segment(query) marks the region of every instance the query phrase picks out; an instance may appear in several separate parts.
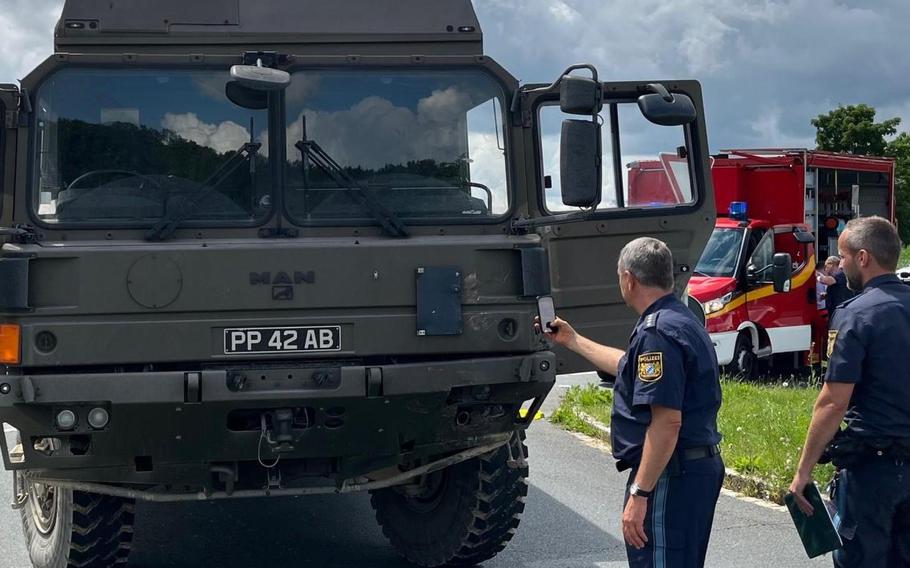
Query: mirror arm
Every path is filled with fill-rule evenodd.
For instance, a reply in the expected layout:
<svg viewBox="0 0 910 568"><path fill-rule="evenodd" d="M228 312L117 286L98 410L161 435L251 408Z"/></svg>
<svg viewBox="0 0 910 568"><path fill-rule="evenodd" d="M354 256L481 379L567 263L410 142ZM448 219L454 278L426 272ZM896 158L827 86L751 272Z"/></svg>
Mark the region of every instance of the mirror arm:
<svg viewBox="0 0 910 568"><path fill-rule="evenodd" d="M543 87L539 87L534 89L525 90L521 91L526 94L531 93L547 91L554 89L561 83L564 76L575 70L584 69L590 70L592 74L592 78L595 82L599 82L598 77L598 73L593 64L576 64L567 68L564 72L559 75L558 79L549 85ZM516 109L516 102L513 97L512 109L513 113Z"/></svg>
<svg viewBox="0 0 910 568"><path fill-rule="evenodd" d="M644 90L652 92L657 94L661 96L666 102L671 103L675 100L674 96L669 92L665 86L659 83L650 83L646 85Z"/></svg>

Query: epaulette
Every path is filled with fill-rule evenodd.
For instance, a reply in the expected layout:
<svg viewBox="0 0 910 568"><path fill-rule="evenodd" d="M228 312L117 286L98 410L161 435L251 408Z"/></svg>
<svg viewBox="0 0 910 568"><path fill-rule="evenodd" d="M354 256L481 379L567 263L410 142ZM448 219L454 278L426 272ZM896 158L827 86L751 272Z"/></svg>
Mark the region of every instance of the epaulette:
<svg viewBox="0 0 910 568"><path fill-rule="evenodd" d="M659 312L655 312L648 315L645 319L643 325L643 329L648 329L656 327Z"/></svg>
<svg viewBox="0 0 910 568"><path fill-rule="evenodd" d="M841 308L845 307L856 300L863 296L861 295L863 294L858 294L842 302L838 305L837 304L836 308Z"/></svg>

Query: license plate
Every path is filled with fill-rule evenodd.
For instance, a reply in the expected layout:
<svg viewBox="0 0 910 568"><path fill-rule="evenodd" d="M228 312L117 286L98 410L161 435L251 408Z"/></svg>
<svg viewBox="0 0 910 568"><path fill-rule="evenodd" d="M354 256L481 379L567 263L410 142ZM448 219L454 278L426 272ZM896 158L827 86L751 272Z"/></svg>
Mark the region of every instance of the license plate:
<svg viewBox="0 0 910 568"><path fill-rule="evenodd" d="M341 350L341 326L297 326L291 327L243 328L229 328L224 330L224 354L258 354L281 353L310 352L329 352Z"/></svg>

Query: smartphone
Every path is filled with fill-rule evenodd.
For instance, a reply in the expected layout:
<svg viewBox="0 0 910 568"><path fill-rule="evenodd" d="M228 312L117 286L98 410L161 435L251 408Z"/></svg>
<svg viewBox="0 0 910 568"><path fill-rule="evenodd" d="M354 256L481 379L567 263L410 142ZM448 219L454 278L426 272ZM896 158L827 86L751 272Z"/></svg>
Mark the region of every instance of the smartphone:
<svg viewBox="0 0 910 568"><path fill-rule="evenodd" d="M541 330L545 333L551 333L554 331L551 326L551 325L556 319L555 309L552 297L548 296L543 296L538 298L538 309L540 320Z"/></svg>

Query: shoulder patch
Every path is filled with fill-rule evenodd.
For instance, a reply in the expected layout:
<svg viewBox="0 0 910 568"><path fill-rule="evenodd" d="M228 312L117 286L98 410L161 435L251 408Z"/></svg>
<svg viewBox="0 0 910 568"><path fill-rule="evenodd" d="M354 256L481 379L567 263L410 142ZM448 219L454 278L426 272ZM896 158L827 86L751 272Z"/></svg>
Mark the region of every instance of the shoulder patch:
<svg viewBox="0 0 910 568"><path fill-rule="evenodd" d="M639 379L645 382L654 382L660 380L663 375L663 367L662 369L663 356L663 352L650 352L639 355L638 360L638 375Z"/></svg>
<svg viewBox="0 0 910 568"><path fill-rule="evenodd" d="M656 327L658 315L658 312L655 312L648 315L645 319L643 324L643 328L646 329Z"/></svg>
<svg viewBox="0 0 910 568"><path fill-rule="evenodd" d="M830 359L833 353L834 348L838 331L836 330L828 330L827 353L827 358Z"/></svg>

